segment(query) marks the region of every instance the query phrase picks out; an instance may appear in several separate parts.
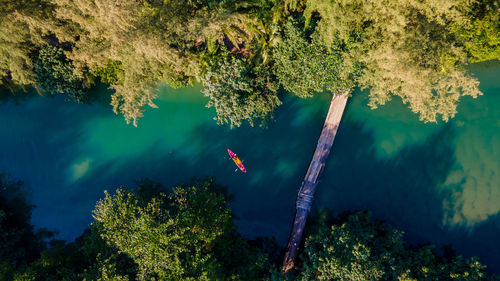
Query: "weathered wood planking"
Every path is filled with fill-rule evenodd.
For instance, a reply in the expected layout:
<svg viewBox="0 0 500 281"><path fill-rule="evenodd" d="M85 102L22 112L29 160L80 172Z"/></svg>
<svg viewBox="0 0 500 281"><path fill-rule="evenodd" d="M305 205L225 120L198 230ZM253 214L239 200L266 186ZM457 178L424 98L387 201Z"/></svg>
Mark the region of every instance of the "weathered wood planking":
<svg viewBox="0 0 500 281"><path fill-rule="evenodd" d="M347 102L349 91L341 95L335 95L332 99L326 119L315 151L303 181L297 197L296 206L296 212L285 255L282 268L285 274L294 267L299 245L301 244L303 233L308 216L311 209L313 198L320 174L323 170L335 138Z"/></svg>

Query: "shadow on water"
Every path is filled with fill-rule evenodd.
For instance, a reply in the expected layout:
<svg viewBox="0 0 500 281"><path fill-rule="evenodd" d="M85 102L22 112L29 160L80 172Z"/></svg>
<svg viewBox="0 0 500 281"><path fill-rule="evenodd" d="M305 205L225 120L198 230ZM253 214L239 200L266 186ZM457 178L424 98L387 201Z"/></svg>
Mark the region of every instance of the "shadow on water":
<svg viewBox="0 0 500 281"><path fill-rule="evenodd" d="M370 210L375 218L384 220L395 227L405 231L407 239L412 243L431 243L440 246L449 244L464 256L481 256L481 261L489 266L491 272L500 272L500 260L497 256L500 252L500 224L499 215L492 217L473 228L462 226L447 226L444 222L445 218L453 215L453 209L446 207L455 203L462 191L461 184L445 185L448 174L460 166L455 159L455 143L456 133L452 125L446 124L422 142L406 146L391 156L381 156L374 144L375 140L371 131L367 130L363 124L347 121L341 125L339 136L334 145L332 157L326 167L325 173L316 195L316 206L327 207L335 213L341 213L348 210Z"/></svg>
<svg viewBox="0 0 500 281"><path fill-rule="evenodd" d="M0 85L0 104L4 103L8 103L10 102L15 104L19 104L19 103L27 100L34 97L39 96L36 91L32 88L27 89L23 90L24 89L19 89L9 88L2 85L1 87Z"/></svg>
<svg viewBox="0 0 500 281"><path fill-rule="evenodd" d="M131 187L134 180L146 177L169 187L188 181L194 176L201 178L206 177L215 177L217 183L227 186L230 194L234 195L231 205L236 217L239 230L248 237L267 236L277 236L281 241L285 241L294 208L294 200L308 162L303 159L308 159L314 149L322 125L320 119L324 116L326 107L322 106L305 106L301 100L291 99L276 114L276 119L270 122L267 129L245 126L241 128L230 130L226 127L217 126L214 121L204 122L181 134L184 140L181 146L166 146L167 140L161 138L151 143L137 155L130 156L130 153L123 153L106 161L96 162L81 180L76 181L62 197L82 213L90 211L97 199L102 197L102 189L114 190L121 186ZM227 148L235 151L244 162L248 170L247 174L236 171L236 167L227 154ZM304 115L314 116L304 120ZM304 126L304 122L311 122L309 126ZM62 205L61 210L70 207ZM299 129L301 136L296 138Z"/></svg>
<svg viewBox="0 0 500 281"><path fill-rule="evenodd" d="M45 96L50 98L54 98L54 96L40 94L32 87L26 87L25 89L19 88L9 88L2 85L0 88L0 104L5 103L12 103L17 105L28 100L36 97ZM108 85L99 82L90 88L84 89L85 94L87 98L85 104L90 105L110 106L112 90L110 90ZM60 95L65 97L66 102L72 103L76 103L75 101L68 98L67 95Z"/></svg>
<svg viewBox="0 0 500 281"><path fill-rule="evenodd" d="M218 126L211 119L215 114L213 109L204 108L206 101L196 88L180 90L160 89L159 109L146 111L137 128L125 124L121 116L115 116L105 99L95 106L84 106L65 102L61 95L52 99L36 97L15 105L11 103L1 104L0 129L3 133L0 143L0 168L25 181L33 190L33 201L38 207L34 210L33 221L37 226L61 230L61 238L70 240L79 235L91 220L90 213L105 189L114 190L120 186L133 187L134 181L146 177L170 187L197 177L214 176L218 184L226 185L235 199L230 203L237 217L239 230L246 236L275 236L281 244L285 244L293 218L295 197L315 148L328 108L329 96L319 96L311 100L287 99L277 111L267 129L244 127L232 130ZM375 111L368 110L361 95L354 96L348 106L316 196L315 206L331 208L335 213L357 209L370 209L376 218L383 219L395 227L404 230L411 243L452 244L460 254L467 256L476 255L494 271L498 271L500 212L498 182L500 129L498 105L500 99L495 70L483 73L478 71L486 95L473 102L465 99L456 120L445 126L422 124L405 106L395 102ZM235 172L236 167L227 154L227 147L237 153L248 169L248 173ZM107 96L110 92L102 88Z"/></svg>
<svg viewBox="0 0 500 281"><path fill-rule="evenodd" d="M89 89L85 89L86 94L88 98L87 104L92 105L96 104L101 106L105 106L109 107L111 100L111 95L113 91L109 89L109 85L98 82L97 83L96 85Z"/></svg>

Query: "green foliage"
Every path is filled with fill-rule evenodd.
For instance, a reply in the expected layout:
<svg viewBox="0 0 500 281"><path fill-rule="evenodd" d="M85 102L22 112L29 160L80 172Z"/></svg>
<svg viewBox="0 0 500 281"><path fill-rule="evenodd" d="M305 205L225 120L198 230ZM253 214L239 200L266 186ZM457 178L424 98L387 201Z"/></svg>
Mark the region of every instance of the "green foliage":
<svg viewBox="0 0 500 281"><path fill-rule="evenodd" d="M149 180L140 181L134 192L119 190L113 197L106 193L106 197L98 202L94 214L96 221L83 235L70 244L60 241L50 241L50 247L45 248L46 231L35 234L29 222L31 206L27 205L19 192L20 182L9 180L1 174L0 182L0 280L24 280L28 281L63 280L239 280L261 280L269 275L271 265L261 243L248 241L236 233L236 228L231 219L231 213L226 204L224 190L210 180L192 182L196 187L175 187L172 193L166 195L162 186Z"/></svg>
<svg viewBox="0 0 500 281"><path fill-rule="evenodd" d="M56 20L65 22L64 26L71 27L60 31L57 36L67 38L75 47L67 54L76 67L75 71L80 74L86 69L106 68L108 61L120 61L123 72L119 74L117 84L110 84L117 91L113 94L111 103L115 112L123 114L127 122L131 122L136 126L145 106L156 107L154 100L157 96L156 86L160 83L167 83L175 87L184 86L191 83L201 74L202 65L201 58L212 41L223 46L223 38L230 35L235 45L250 41L256 36L245 27L255 25L253 20L242 14L232 11L218 1L144 1L126 0L117 5L115 0L106 0L95 2L84 0L69 1L65 0L53 0L56 7Z"/></svg>
<svg viewBox="0 0 500 281"><path fill-rule="evenodd" d="M2 1L0 4L0 85L4 84L8 86L16 85L22 87L34 84L35 76L33 69L33 59L32 54L44 43L42 39L42 34L30 29L28 24L20 19L23 15L36 16L42 16L50 10L50 6L47 1Z"/></svg>
<svg viewBox="0 0 500 281"><path fill-rule="evenodd" d="M44 238L51 234L43 230L35 233L33 227L30 222L31 217L31 213L33 206L29 205L25 200L22 188L23 184L21 181L11 180L5 174L0 174L0 280L10 280L15 271L25 266L37 258L41 250L45 248Z"/></svg>
<svg viewBox="0 0 500 281"><path fill-rule="evenodd" d="M140 181L134 191L119 190L112 196L106 193L105 198L99 201L94 212L95 223L73 242L52 241L47 249L43 233L35 234L29 220L32 207L26 204L20 192L21 183L0 175L0 280L38 281L53 280L119 280L283 280L283 276L276 270L282 257L276 243L268 239L249 241L238 235L225 200L224 190L210 180L193 182L189 185L175 188L167 195L162 186L149 180ZM442 251L444 255L436 255L432 250L432 246L405 247L403 233L390 227L379 221L372 221L368 212L341 215L332 219L326 211L320 213L309 227L303 254L294 275L288 276L294 280L448 280L494 280L494 276L487 276L484 266L474 258L465 262L451 250Z"/></svg>
<svg viewBox="0 0 500 281"><path fill-rule="evenodd" d="M305 249L302 257L303 265L299 270L299 280L421 280L488 280L484 266L474 259L464 262L460 257L450 256L437 256L431 251L431 247L427 246L412 248L405 248L403 241L403 232L392 229L379 221L371 222L369 213L357 212L329 227L323 222L316 232L308 237L305 244Z"/></svg>
<svg viewBox="0 0 500 281"><path fill-rule="evenodd" d="M244 42L244 46L249 52L249 56L252 60L252 64L256 65L272 63L271 55L272 49L279 40L283 24L287 21L287 13L285 10L285 4L283 1L275 0L249 0L245 1L235 1L229 4L234 6L239 12L249 16L252 20L244 24L244 29L246 33L252 34L252 41L247 40Z"/></svg>
<svg viewBox="0 0 500 281"><path fill-rule="evenodd" d="M108 61L105 67L97 67L90 72L93 76L99 77L101 82L106 84L115 85L120 84L120 76L123 75L123 71L122 64L120 61L115 61L109 60L111 61Z"/></svg>
<svg viewBox="0 0 500 281"><path fill-rule="evenodd" d="M85 102L87 98L82 87L82 82L80 78L74 74L72 64L66 57L62 49L54 46L47 45L39 51L39 54L36 62L34 68L36 75L36 82L41 91L49 95L66 94L72 99L80 103Z"/></svg>
<svg viewBox="0 0 500 281"><path fill-rule="evenodd" d="M346 79L342 79L341 74L343 71L343 58L339 51L331 48L327 48L319 39L317 35L313 35L311 43L305 37L305 33L290 21L285 25L284 38L273 48L273 55L274 65L273 70L277 78L284 89L297 95L303 98L312 96L314 92L321 92L325 90L337 94L345 90L353 87L352 81Z"/></svg>
<svg viewBox="0 0 500 281"><path fill-rule="evenodd" d="M256 119L266 120L274 109L281 104L276 92L277 90L269 70L265 68L256 68L252 69L245 61L232 56L224 57L220 63L210 67L202 79L204 87L202 91L210 100L207 105L209 107L214 107L217 113L217 122L220 124L228 123L232 127L241 125L243 120L247 120L253 127Z"/></svg>
<svg viewBox="0 0 500 281"><path fill-rule="evenodd" d="M477 62L495 59L500 59L500 9L498 1L476 1L472 7L472 9L468 7L462 8L463 12L467 18L466 24L450 24L448 27L451 32L458 38L465 47L471 62Z"/></svg>
<svg viewBox="0 0 500 281"><path fill-rule="evenodd" d="M87 231L73 243L66 244L62 241L55 241L51 243L50 249L43 251L38 259L31 263L26 267L16 272L13 280L38 280L42 281L51 280L133 280L135 275L135 267L132 261L124 255L119 255L114 248L108 246L105 241L101 239L97 231L93 229Z"/></svg>
<svg viewBox="0 0 500 281"><path fill-rule="evenodd" d="M115 0L43 0L39 1L2 1L0 12L0 83L13 89L38 84L43 90L53 94L65 92L78 101L87 101L80 84L88 85L89 71L114 89L111 102L114 112L123 114L125 120L136 125L146 106L156 108L157 84L167 83L173 87L184 87L199 79L208 86L205 92L211 99L209 105L216 108L218 122L238 126L245 120L265 119L280 103L275 94L274 75L284 88L304 98L322 90L337 92L354 85L370 89L370 106L374 109L398 95L424 122L436 122L439 118L446 120L454 116L460 98L467 95L475 97L481 94L477 80L465 71L466 63L499 58L499 1L487 0L404 0L400 1L378 0L371 1L319 0L257 0L231 1L196 0L146 1L124 0L117 5ZM55 53L56 59L48 56L47 46L72 46L64 54L67 58ZM287 22L304 18L309 30L316 30L312 36ZM222 77L238 81L220 83ZM227 58L227 53L242 59ZM359 64L365 68L359 74ZM235 78L239 71L243 78Z"/></svg>
<svg viewBox="0 0 500 281"><path fill-rule="evenodd" d="M278 28L276 24L280 17L280 5L276 5L274 1L266 1L264 8L258 2L240 6L218 1L142 1L126 0L117 5L115 0L106 0L95 2L84 0L69 1L65 0L53 0L42 13L23 12L16 14L19 29L29 30L24 37L18 39L18 46L30 46L34 34L40 35L36 42L38 46L47 44L41 38L45 34L59 42L73 47L65 54L75 67L73 71L77 77L85 77L87 69L93 70L94 75L98 75L115 90L111 103L115 112L123 114L126 121L137 125L137 121L142 115L145 106L156 107L154 100L157 96L156 86L161 83L167 83L174 87L183 87L204 75L204 58L207 53L220 58L223 49L231 47L229 51L238 52L250 58L255 58L255 63L267 60L269 52L268 43ZM27 51L23 51L18 57L20 67L30 70L32 63ZM23 84L34 84L34 75L24 72ZM61 90L61 80L43 87L54 86ZM14 54L7 54L5 64L11 63ZM7 77L12 73L7 67L0 73ZM274 22L269 25L267 19ZM63 89L71 92L71 88ZM266 20L260 20L265 15Z"/></svg>
<svg viewBox="0 0 500 281"><path fill-rule="evenodd" d="M247 242L234 233L235 228L231 221L231 213L227 206L223 195L210 191L211 183L200 184L196 187L173 188L173 193L166 195L158 191L158 186L145 183L148 188L139 190L138 195L124 190L118 190L113 197L107 193L104 199L99 201L94 212L95 224L102 236L108 243L133 259L138 267L138 279L143 280L218 280L227 279L247 280L248 277L261 276L266 273L266 258L261 250L250 248ZM232 260L236 256L233 247L239 247L236 251L246 256ZM250 265L241 263L249 261Z"/></svg>
<svg viewBox="0 0 500 281"><path fill-rule="evenodd" d="M472 7L462 0L416 1L409 0L397 1L376 0L376 1L308 0L305 15L309 19L318 13L321 18L318 24L318 30L321 37L328 45L339 39L347 42L355 32L360 34L359 41L353 43L349 53L345 55L348 59L362 63L365 67L363 74L356 80L359 86L370 89L370 107L375 108L388 102L393 95L398 96L425 122L436 122L438 117L446 121L455 115L458 102L461 97L468 95L475 97L481 94L478 88L478 81L465 72L464 65L467 61L466 52L456 37L447 30L449 24L464 25L467 19L456 9L463 4L468 10Z"/></svg>

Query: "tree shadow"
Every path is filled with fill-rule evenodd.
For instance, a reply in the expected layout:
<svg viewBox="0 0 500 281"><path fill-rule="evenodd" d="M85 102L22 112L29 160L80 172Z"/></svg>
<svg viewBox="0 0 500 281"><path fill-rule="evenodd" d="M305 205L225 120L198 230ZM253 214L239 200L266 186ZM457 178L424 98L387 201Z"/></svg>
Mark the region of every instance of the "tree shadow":
<svg viewBox="0 0 500 281"><path fill-rule="evenodd" d="M296 116L303 105L302 101L295 99L286 103L266 129L243 126L242 128L230 130L226 127L217 126L214 122L206 122L188 132L182 132L186 144L171 150L166 148L162 137L138 154L133 152L121 154L117 157L108 158L104 157L98 161L94 161L86 174L64 188L60 186L48 187L54 192L61 203L44 212L46 217L55 214L61 214L59 225L84 225L90 222L90 212L98 199L102 197L104 188L112 191L121 186L132 187L135 180L147 177L167 187L172 187L191 180L193 176L201 178L216 177L217 183L228 187L228 193L235 195L230 204L235 214L240 219L236 222L244 235L251 238L262 236L277 236L279 241L285 241L289 224L293 218L289 215L294 211L295 198L322 126L321 120L328 106L312 106L303 114L315 117ZM236 152L248 169L248 173L235 172L236 167L228 155L227 147ZM78 235L78 227L65 227L64 234L68 237ZM296 138L299 128L302 135ZM303 126L305 121L310 126Z"/></svg>
<svg viewBox="0 0 500 281"><path fill-rule="evenodd" d="M5 103L12 103L16 105L32 98L43 96L45 97L52 98L58 97L60 95L45 95L42 93L38 93L34 87L28 86L23 88L19 87L9 88L2 85L0 88L0 104ZM90 88L84 88L85 96L85 102L82 104L92 105L109 106L111 101L111 95L113 91L109 89L109 85L98 82ZM71 103L77 103L71 99L66 95L62 95L65 97L65 101Z"/></svg>
<svg viewBox="0 0 500 281"><path fill-rule="evenodd" d="M104 189L113 190L121 186L134 186L134 180L146 177L170 187L188 181L194 176L201 177L214 176L219 183L229 187L229 193L235 195L231 205L236 215L240 218L237 224L241 232L247 237L276 236L281 244L285 243L293 220L295 199L317 143L328 105L306 108L308 103L296 99L287 101L277 110L274 121L270 121L268 129L244 127L232 130L217 126L213 122L205 123L186 133L182 132L185 143L176 151L166 151L160 142L166 141L160 137L139 155L131 151L95 164L85 176L70 185L54 180L54 186L46 186L47 205L54 201L52 210L44 211L43 216L56 215L53 225L64 225L66 237L77 237L91 220L90 213L98 199L102 197ZM405 148L389 157L378 156L373 134L362 125L345 118L342 123L316 195L315 205L329 207L336 213L354 209L371 210L375 218L385 220L395 227L404 230L412 243L423 243L430 242L442 245L450 243L464 256L476 255L491 268L500 267L497 254L500 249L500 243L493 239L500 234L498 225L493 217L472 229L465 227L447 227L442 224L447 211L443 207L443 202L454 202L456 192L460 193L461 185L442 187L448 175L457 165L454 153L455 133L452 126L447 125L423 142ZM59 125L43 132L52 137L67 134L59 138L72 139L76 143L82 136L83 132L67 129L75 126L71 122L89 116L113 114L98 108L89 108L87 113L81 111L75 112L75 107L55 106L64 120ZM56 161L55 169L66 169L60 163L70 163L79 147L58 148L59 142L51 141L46 147L63 150L55 156L70 159ZM249 173L234 172L236 166L227 156L227 147L236 152L245 163ZM32 116L34 120L54 117L40 114ZM48 163L40 163L32 168L42 167ZM42 152L50 156L51 150ZM59 97L59 105L63 104Z"/></svg>
<svg viewBox="0 0 500 281"><path fill-rule="evenodd" d="M26 89L16 88L9 88L5 86L1 85L3 86L0 86L0 104L5 103L13 103L17 105L21 102L28 100L31 98L39 96L36 91L35 89L30 87Z"/></svg>
<svg viewBox="0 0 500 281"><path fill-rule="evenodd" d="M113 90L109 88L109 85L101 83L102 82L97 82L96 85L92 86L91 88L85 89L87 100L86 104L91 105L107 106L110 107L111 100L111 96L113 92Z"/></svg>
<svg viewBox="0 0 500 281"><path fill-rule="evenodd" d="M446 185L445 182L450 172L460 167L455 158L455 141L456 134L452 126L448 124L444 126L424 141L404 148L388 157L378 154L373 134L361 124L350 121L341 123L339 136L335 143L316 195L316 207L329 207L335 214L350 210L370 210L374 218L386 221L395 228L405 231L407 241L413 244L423 244L430 243L439 246L450 244L464 257L479 256L482 263L487 264L491 272L499 272L500 260L497 255L500 250L500 230L499 223L486 222L482 225L471 229L466 227L451 227L444 224L444 218L450 215L446 204L452 204L457 200L462 188L460 184Z"/></svg>

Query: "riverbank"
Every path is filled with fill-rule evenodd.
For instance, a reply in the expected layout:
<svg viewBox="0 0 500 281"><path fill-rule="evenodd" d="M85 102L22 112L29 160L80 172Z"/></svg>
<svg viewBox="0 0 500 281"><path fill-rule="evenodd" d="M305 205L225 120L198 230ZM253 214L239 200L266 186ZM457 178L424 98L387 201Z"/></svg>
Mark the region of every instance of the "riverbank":
<svg viewBox="0 0 500 281"><path fill-rule="evenodd" d="M134 180L147 177L171 187L194 176L215 176L218 183L228 186L234 198L231 204L236 216L239 229L246 237L275 236L284 246L290 228L296 193L315 147L328 107L329 99L327 95L305 100L293 98L285 100L267 129L244 127L232 130L215 125L213 110L205 108L206 100L197 88L174 90L163 88L158 103L159 109L148 110L137 128L125 124L121 116L114 115L109 107L79 105L64 102L63 97L53 99L38 97L15 104L1 104L0 129L4 134L0 142L0 169L25 182L30 191L30 201L37 206L32 217L35 226L61 230L60 238L72 240L90 223L90 212L105 189L132 185ZM495 273L500 269L499 252L500 170L500 129L500 111L496 105L500 104L499 64L483 63L472 67L485 94L476 100L465 98L459 106L459 114L447 124L424 124L397 100L377 110L369 110L366 105L366 93L355 92L347 107L334 147L335 154L326 165L321 184L315 197L315 207L330 207L335 213L357 209L371 209L375 217L386 220L395 227L404 230L411 243L430 242L440 245L451 243L463 256L475 255ZM235 173L233 163L227 157L227 147L237 152L249 170L247 174Z"/></svg>

